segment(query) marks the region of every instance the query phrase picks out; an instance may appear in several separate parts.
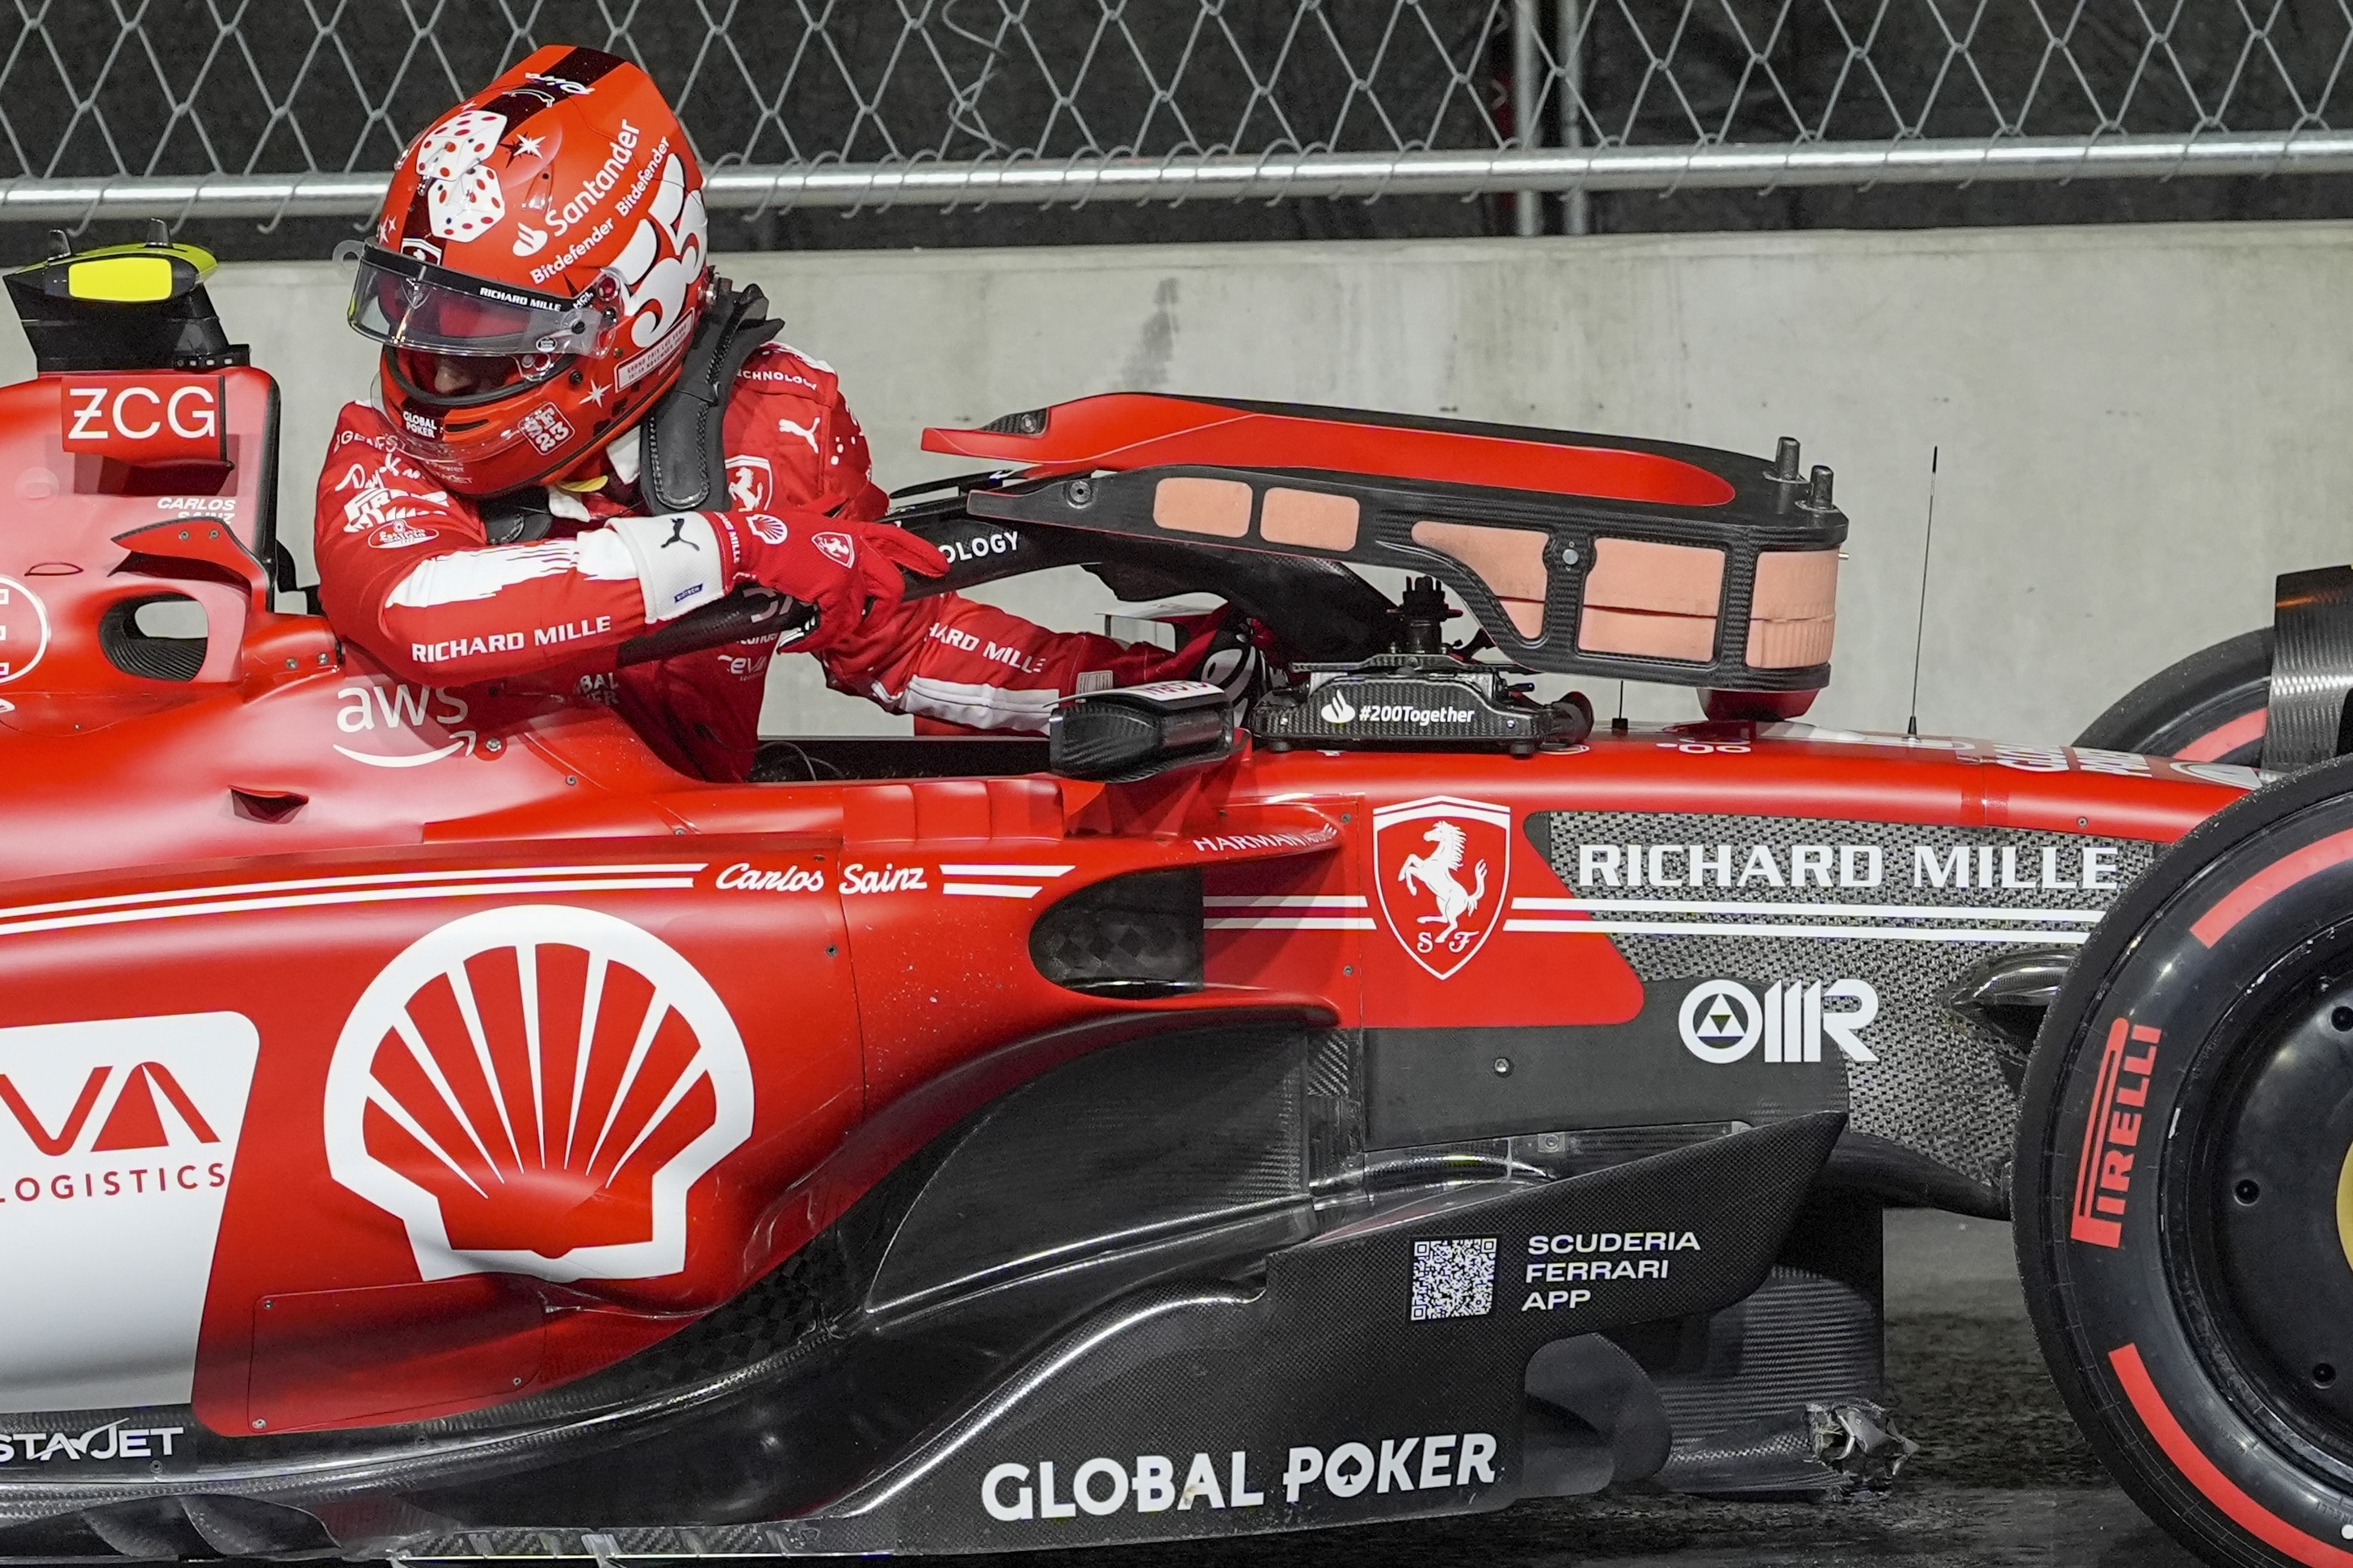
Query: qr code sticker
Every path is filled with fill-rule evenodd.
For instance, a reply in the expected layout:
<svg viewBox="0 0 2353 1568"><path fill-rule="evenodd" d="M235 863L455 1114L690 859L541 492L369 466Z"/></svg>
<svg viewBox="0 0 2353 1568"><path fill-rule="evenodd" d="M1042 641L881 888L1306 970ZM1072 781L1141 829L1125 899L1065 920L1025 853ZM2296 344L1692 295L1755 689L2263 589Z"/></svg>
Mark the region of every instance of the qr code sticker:
<svg viewBox="0 0 2353 1568"><path fill-rule="evenodd" d="M1409 1320L1416 1321L1488 1315L1492 1309L1497 1261L1497 1239L1493 1237L1415 1242Z"/></svg>

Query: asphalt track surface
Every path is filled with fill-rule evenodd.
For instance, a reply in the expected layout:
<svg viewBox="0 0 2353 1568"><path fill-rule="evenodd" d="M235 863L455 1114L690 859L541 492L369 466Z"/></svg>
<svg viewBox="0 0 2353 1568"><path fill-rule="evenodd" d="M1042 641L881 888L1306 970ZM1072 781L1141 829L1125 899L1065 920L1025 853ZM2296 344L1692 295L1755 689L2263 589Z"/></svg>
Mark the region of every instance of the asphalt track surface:
<svg viewBox="0 0 2353 1568"><path fill-rule="evenodd" d="M2169 1542L2111 1482L2077 1434L2047 1376L2025 1317L2007 1225L1905 1211L1887 1216L1887 1365L1899 1425L1923 1447L1886 1498L1833 1504L1730 1504L1636 1492L1529 1503L1482 1517L1195 1544L1028 1554L997 1562L1096 1568L1385 1568L1459 1563L1502 1568L1851 1568L1864 1563L1910 1568L2007 1568L2050 1564L2079 1568L2198 1568L2197 1560Z"/></svg>

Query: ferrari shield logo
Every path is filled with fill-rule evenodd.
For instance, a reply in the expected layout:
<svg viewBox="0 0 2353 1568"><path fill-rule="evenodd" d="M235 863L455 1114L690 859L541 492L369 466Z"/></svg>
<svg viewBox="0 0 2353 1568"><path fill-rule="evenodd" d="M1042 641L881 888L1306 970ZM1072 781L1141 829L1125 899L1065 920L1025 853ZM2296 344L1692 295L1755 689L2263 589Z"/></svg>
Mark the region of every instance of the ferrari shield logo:
<svg viewBox="0 0 2353 1568"><path fill-rule="evenodd" d="M1449 979L1473 957L1494 930L1505 900L1512 837L1512 814L1507 806L1440 795L1375 810L1375 868L1380 902L1390 929L1415 961L1439 980Z"/></svg>
<svg viewBox="0 0 2353 1568"><path fill-rule="evenodd" d="M773 475L771 464L766 458L754 455L736 455L727 457L724 463L730 497L734 510L742 511L764 511L770 506L773 496Z"/></svg>

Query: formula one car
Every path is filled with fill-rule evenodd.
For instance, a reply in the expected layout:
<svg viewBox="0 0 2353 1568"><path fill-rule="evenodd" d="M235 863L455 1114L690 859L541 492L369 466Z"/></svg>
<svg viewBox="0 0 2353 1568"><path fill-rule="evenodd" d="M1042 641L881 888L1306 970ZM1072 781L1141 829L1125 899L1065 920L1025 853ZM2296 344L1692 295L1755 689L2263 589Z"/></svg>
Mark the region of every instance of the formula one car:
<svg viewBox="0 0 2353 1568"><path fill-rule="evenodd" d="M2345 879L2343 841L2257 795L2199 833L2214 866L2285 847L2215 902L2158 853L2247 789L2247 770L2128 754L1839 733L1789 722L1828 679L1841 516L1825 468L1651 442L1173 397L1092 397L925 438L986 466L901 512L955 561L947 587L1075 563L1132 599L1213 591L1267 622L1299 661L1246 715L1188 682L1065 699L1050 741L777 741L749 785L689 781L572 687L418 689L300 612L274 510L276 391L214 318L199 254L159 244L57 258L8 277L42 372L0 398L0 1557L510 1557L968 1552L1253 1532L1480 1510L1636 1482L1731 1497L1880 1485L1909 1450L1881 1404L1880 1215L1893 1202L2025 1218L2086 1426L2190 1537L2316 1563L2352 1492L2328 1344L2353 1313L2307 1314L2348 1129L2297 1120L2337 1090L2338 949L2302 948L2253 989L2274 1041L2236 1105L2189 1089L2191 1005L2233 1009L2238 993L2174 981L2211 953L2245 962ZM1595 732L1582 700L1537 700L1529 672L1676 681L1704 691L1708 721ZM2178 1281L2164 1158L2204 1182L2221 1273L2183 1340L2151 1329ZM2240 1393L2196 1333L2306 1373L2253 1438L2215 1424ZM715 647L798 609L744 597L666 626L624 657ZM2184 931L2162 964L2118 926ZM1356 568L1415 574L1395 602ZM2249 1479L2256 1449L2304 1490ZM1476 631L1447 646L1449 594Z"/></svg>

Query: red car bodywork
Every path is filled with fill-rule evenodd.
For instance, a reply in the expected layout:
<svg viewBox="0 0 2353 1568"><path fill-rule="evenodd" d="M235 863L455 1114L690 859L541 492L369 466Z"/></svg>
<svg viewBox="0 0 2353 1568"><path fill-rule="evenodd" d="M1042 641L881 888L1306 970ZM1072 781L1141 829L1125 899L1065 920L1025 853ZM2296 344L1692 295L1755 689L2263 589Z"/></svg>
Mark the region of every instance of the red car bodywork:
<svg viewBox="0 0 2353 1568"><path fill-rule="evenodd" d="M1026 776L713 786L670 773L611 711L551 690L426 690L392 679L314 616L280 614L237 533L263 498L267 459L236 444L262 425L267 377L237 370L214 377L231 466L142 464L135 437L67 450L79 398L192 378L56 374L0 390L0 465L16 500L0 535L0 1023L8 1031L139 1019L38 1081L9 1081L0 1215L66 1208L93 1252L146 1235L114 1214L216 1190L218 1239L190 1300L162 1289L142 1311L191 1316L195 1412L216 1434L269 1433L414 1419L520 1397L616 1363L731 1300L958 1116L1058 1061L1177 1013L1244 1010L1345 1027L1618 1023L1641 1007L1644 987L1607 936L1514 900L1574 898L1525 833L1531 811L1720 812L2081 833L2168 843L2239 792L2168 763L1717 726L1619 733L1520 761L1485 752L1257 752L1127 785ZM1037 916L1068 893L1134 870L1191 867L1204 874L1208 987L1156 999L1080 994L1042 976L1029 949ZM1487 826L1497 883L1466 943L1434 952L1398 879L1419 805L1439 801ZM141 678L102 646L109 612L161 594L200 603L211 630L193 679ZM1085 459L1107 467L1182 437L1189 458L1247 462L1214 428L1176 434L1148 419ZM248 1021L249 1090L173 1051L227 1016ZM1328 465L1369 461L1392 431Z"/></svg>

